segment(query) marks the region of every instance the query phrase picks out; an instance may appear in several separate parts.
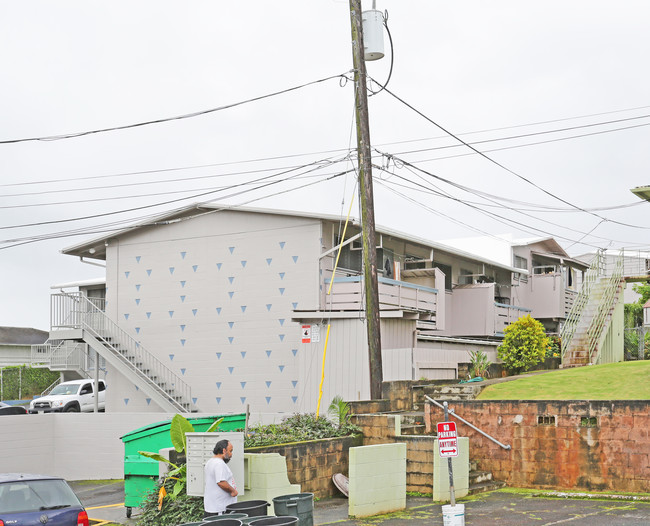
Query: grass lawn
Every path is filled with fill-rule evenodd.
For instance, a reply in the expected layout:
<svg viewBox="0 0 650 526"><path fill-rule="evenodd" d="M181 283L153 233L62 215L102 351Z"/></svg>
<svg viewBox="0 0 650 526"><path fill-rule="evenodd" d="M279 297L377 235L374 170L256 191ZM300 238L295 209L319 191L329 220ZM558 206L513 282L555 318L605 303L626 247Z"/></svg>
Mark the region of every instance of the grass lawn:
<svg viewBox="0 0 650 526"><path fill-rule="evenodd" d="M549 372L487 386L476 399L482 400L623 400L650 400L650 360L579 367Z"/></svg>

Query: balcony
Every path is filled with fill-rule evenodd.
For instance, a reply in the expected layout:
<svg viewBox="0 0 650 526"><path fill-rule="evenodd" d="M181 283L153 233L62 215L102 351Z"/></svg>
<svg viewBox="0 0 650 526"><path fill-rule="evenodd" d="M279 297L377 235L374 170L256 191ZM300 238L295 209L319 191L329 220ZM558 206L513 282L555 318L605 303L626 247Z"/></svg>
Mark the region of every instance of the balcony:
<svg viewBox="0 0 650 526"><path fill-rule="evenodd" d="M566 276L559 266L545 266L543 267L534 267L532 276L530 276L530 290L529 305L532 309L532 315L537 319L563 319L567 317L577 293L578 292L566 286L565 283Z"/></svg>
<svg viewBox="0 0 650 526"><path fill-rule="evenodd" d="M378 282L379 304L380 311L403 311L413 313L417 319L430 320L435 318L438 306L438 290L431 288L400 281L379 277ZM333 311L363 311L365 307L364 280L362 276L334 277L331 295L323 294L322 304L322 310ZM330 285L330 279L325 279L325 293Z"/></svg>

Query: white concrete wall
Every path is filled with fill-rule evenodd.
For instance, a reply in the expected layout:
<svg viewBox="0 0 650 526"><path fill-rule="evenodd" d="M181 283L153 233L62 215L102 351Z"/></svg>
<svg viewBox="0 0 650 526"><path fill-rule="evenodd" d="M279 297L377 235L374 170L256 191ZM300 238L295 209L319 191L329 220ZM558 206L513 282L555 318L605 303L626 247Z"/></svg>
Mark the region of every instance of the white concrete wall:
<svg viewBox="0 0 650 526"><path fill-rule="evenodd" d="M58 414L0 416L0 471L33 473L64 477L68 480L122 479L124 474L124 447L120 437L134 430L147 425L172 418L173 414L153 413L66 413ZM201 417L200 413L191 416Z"/></svg>

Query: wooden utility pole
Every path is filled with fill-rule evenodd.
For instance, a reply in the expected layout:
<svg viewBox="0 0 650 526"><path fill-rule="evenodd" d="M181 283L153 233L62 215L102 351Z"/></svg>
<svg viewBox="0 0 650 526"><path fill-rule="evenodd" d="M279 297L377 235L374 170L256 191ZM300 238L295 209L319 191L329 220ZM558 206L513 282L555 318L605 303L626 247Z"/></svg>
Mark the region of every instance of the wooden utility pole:
<svg viewBox="0 0 650 526"><path fill-rule="evenodd" d="M361 208L361 221L363 246L364 288L366 307L366 318L369 359L370 381L370 393L372 399L381 399L383 375L382 368L379 303L378 298L378 282L373 193L368 104L366 85L366 70L364 58L361 0L350 0L350 8L355 89L355 99L359 180L359 192Z"/></svg>

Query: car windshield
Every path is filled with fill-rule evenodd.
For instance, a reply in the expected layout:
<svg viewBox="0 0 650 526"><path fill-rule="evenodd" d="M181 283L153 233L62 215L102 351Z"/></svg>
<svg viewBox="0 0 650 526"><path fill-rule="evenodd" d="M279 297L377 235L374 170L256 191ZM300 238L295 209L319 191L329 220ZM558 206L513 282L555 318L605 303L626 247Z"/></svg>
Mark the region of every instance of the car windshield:
<svg viewBox="0 0 650 526"><path fill-rule="evenodd" d="M77 393L80 387L80 384L61 384L52 389L49 395L72 395Z"/></svg>
<svg viewBox="0 0 650 526"><path fill-rule="evenodd" d="M77 507L82 506L72 490L64 480L54 479L47 479L43 480L23 480L12 482L0 483L0 512L7 513L29 512L42 511L48 509L56 509L73 506Z"/></svg>

